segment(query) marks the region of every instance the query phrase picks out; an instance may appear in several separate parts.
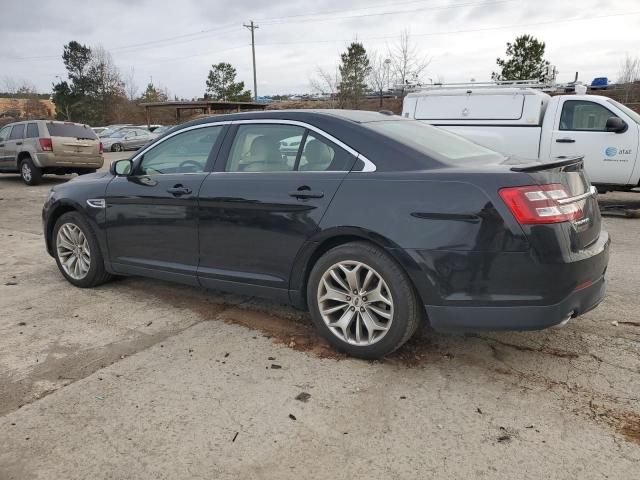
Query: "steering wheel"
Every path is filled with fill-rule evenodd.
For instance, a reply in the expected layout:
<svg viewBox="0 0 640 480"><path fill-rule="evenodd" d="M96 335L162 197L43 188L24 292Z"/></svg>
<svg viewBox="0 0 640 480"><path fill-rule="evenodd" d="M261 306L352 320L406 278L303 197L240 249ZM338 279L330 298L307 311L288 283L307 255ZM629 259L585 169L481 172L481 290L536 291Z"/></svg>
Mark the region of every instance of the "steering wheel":
<svg viewBox="0 0 640 480"><path fill-rule="evenodd" d="M203 167L200 163L194 160L187 160L180 163L179 168L180 172L184 172L185 168L188 171L185 173L192 173L202 171Z"/></svg>

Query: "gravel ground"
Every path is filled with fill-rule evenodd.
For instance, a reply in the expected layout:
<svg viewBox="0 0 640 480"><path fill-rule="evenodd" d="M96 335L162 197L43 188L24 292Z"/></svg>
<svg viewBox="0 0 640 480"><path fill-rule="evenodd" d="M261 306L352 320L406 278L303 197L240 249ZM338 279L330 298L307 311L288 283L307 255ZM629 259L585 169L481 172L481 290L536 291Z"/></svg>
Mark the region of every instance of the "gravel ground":
<svg viewBox="0 0 640 480"><path fill-rule="evenodd" d="M385 361L368 362L345 358L333 352L311 329L306 314L269 302L139 278L127 278L90 290L75 289L64 280L44 248L39 211L49 188L67 177L46 177L42 186L26 187L15 176L0 175L0 479L317 478L483 478L556 479L637 478L640 467L640 257L635 241L640 237L640 219L607 216L606 225L613 237L607 298L599 308L563 327L539 332L444 336L424 328L410 343ZM639 193L601 195L602 204L640 208Z"/></svg>

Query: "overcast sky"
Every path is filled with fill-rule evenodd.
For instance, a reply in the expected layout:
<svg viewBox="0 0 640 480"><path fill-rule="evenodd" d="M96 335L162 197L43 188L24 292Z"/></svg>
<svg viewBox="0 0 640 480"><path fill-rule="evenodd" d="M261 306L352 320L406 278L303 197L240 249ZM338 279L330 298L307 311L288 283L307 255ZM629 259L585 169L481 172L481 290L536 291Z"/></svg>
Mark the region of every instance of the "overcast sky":
<svg viewBox="0 0 640 480"><path fill-rule="evenodd" d="M27 80L43 92L49 92L51 83L66 75L61 56L63 45L73 40L92 46L101 45L111 53L123 76L134 67L136 82L142 90L152 76L155 85L168 88L170 94L188 98L203 95L209 65L223 61L233 64L248 88L252 88L250 33L242 25L252 19L260 26L256 31L256 52L259 95L310 91L309 81L318 67L334 71L340 54L353 39L361 40L368 51L384 53L397 42L402 30L407 29L420 53L432 59L424 77L448 81L489 80L497 56L503 56L506 43L522 33L529 33L546 42L546 57L560 72L559 81L572 81L575 72L579 71L581 80L589 82L598 75L616 79L624 52L640 55L640 0L456 0L316 0L312 2L276 0L179 0L129 0L73 1L2 0L0 16L0 91L6 76L18 81Z"/></svg>

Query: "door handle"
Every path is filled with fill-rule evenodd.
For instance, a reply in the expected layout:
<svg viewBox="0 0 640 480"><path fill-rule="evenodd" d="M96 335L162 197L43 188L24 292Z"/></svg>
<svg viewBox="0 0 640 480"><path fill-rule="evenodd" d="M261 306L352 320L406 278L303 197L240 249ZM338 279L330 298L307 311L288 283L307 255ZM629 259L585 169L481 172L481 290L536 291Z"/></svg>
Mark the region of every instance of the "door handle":
<svg viewBox="0 0 640 480"><path fill-rule="evenodd" d="M188 187L186 187L180 184L176 185L174 185L174 186L167 189L167 192L173 194L171 195L177 196L188 195L192 193L192 190Z"/></svg>
<svg viewBox="0 0 640 480"><path fill-rule="evenodd" d="M557 144L558 143L575 143L575 139L569 138L559 138L555 140Z"/></svg>
<svg viewBox="0 0 640 480"><path fill-rule="evenodd" d="M318 198L324 198L324 192L319 191L315 191L308 189L299 189L295 191L289 192L289 196L294 197L299 199Z"/></svg>
<svg viewBox="0 0 640 480"><path fill-rule="evenodd" d="M20 141L21 142L16 142L16 145L21 145L24 143Z"/></svg>

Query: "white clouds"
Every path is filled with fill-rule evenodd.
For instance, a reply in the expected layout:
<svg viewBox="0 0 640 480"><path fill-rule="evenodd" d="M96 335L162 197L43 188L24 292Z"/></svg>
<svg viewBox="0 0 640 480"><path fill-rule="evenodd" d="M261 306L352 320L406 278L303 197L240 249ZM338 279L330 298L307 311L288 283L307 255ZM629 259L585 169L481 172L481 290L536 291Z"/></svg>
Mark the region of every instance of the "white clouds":
<svg viewBox="0 0 640 480"><path fill-rule="evenodd" d="M394 0L387 2L317 0L312 4L305 2L264 1L204 2L199 0L130 2L104 0L100 2L60 1L50 3L25 1L4 5L0 25L0 75L28 79L46 92L57 75L65 75L60 55L63 45L72 39L91 45L101 44L110 51L123 72L135 65L137 83L144 85L152 75L155 83L168 87L171 92L186 97L202 95L209 66L220 61L228 61L237 67L240 79L251 85L251 56L248 31L241 24L252 18L261 26L256 32L259 94L307 91L309 78L318 66L333 67L349 41L357 37L370 50L385 51L404 28L408 29L422 52L433 58L426 77L442 76L448 81L487 80L495 66L495 58L504 54L505 44L519 34L529 33L547 42L547 58L561 71L561 80L570 80L578 70L582 80L589 81L596 76L616 78L620 61L625 51L638 52L640 45L640 6L636 0L599 1L585 0L579 2L556 0ZM15 18L29 18L28 22L15 22ZM601 17L578 21L569 20L586 17ZM156 41L181 35L173 41Z"/></svg>

